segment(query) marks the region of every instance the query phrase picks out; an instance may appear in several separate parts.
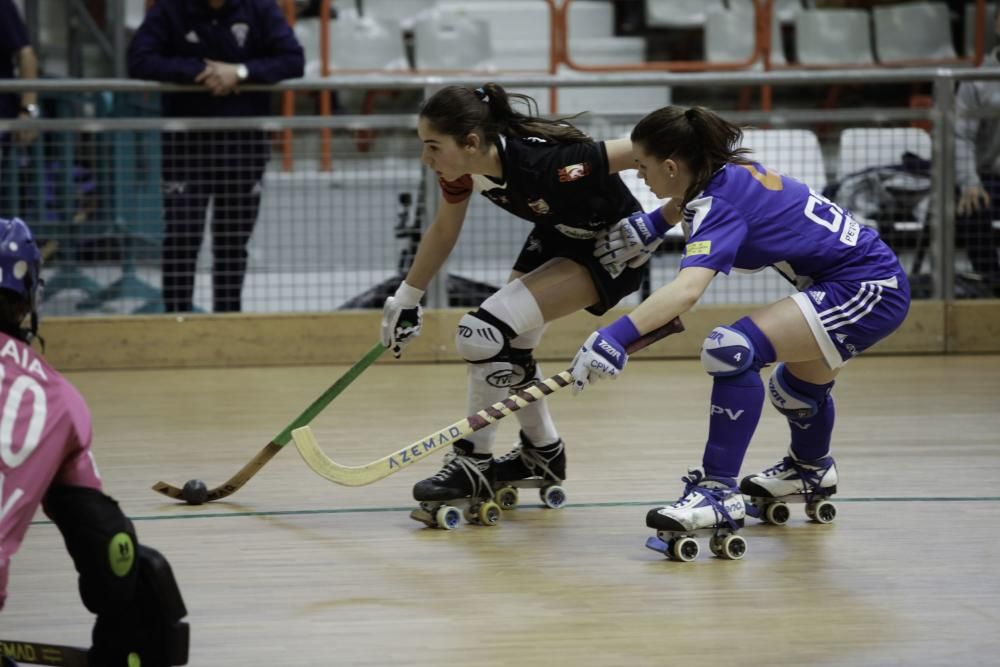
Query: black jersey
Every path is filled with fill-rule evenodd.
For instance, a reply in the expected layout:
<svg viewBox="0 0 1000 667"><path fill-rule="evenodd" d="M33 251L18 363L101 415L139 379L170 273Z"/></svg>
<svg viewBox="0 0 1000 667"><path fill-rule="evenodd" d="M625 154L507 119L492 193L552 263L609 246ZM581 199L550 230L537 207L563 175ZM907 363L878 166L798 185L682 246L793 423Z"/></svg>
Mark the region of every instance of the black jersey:
<svg viewBox="0 0 1000 667"><path fill-rule="evenodd" d="M606 149L603 142L560 143L537 137L517 138L500 136L497 145L503 169L503 182L481 175L466 175L455 181L440 181L444 198L453 204L466 200L473 191L478 191L497 205L515 215L543 227L550 227L571 238L581 239L592 238L600 230L639 210L641 206L617 174L609 174Z"/></svg>

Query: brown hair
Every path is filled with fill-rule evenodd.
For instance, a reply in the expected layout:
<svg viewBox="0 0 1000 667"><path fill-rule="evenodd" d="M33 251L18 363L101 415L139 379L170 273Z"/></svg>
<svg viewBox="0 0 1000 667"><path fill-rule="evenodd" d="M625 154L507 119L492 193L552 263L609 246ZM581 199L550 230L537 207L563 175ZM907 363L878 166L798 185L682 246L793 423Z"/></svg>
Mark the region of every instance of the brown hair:
<svg viewBox="0 0 1000 667"><path fill-rule="evenodd" d="M676 106L668 106L652 112L639 121L631 133L631 141L641 146L645 152L661 160L676 158L684 160L692 171L694 178L684 196L684 205L705 187L714 173L727 163L750 164L751 160L746 157L750 149L740 147L743 134L739 127L727 121L717 114L703 107L684 108Z"/></svg>
<svg viewBox="0 0 1000 667"><path fill-rule="evenodd" d="M453 137L460 145L464 144L467 136L472 132L480 135L484 149L496 141L499 134L517 137L535 136L562 143L571 143L591 141L590 137L564 119L551 120L516 112L511 105L511 99L521 101L530 113L533 109L537 115L537 103L529 96L507 92L498 84L488 83L476 90L460 86L449 86L441 89L424 102L420 110L420 116L428 120L436 131Z"/></svg>

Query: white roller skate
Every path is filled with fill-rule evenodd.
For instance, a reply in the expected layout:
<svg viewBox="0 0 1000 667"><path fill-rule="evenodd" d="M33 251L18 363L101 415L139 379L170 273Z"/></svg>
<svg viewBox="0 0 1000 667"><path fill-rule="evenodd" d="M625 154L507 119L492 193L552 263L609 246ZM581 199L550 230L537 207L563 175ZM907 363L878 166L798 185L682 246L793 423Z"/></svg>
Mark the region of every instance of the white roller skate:
<svg viewBox="0 0 1000 667"><path fill-rule="evenodd" d="M720 558L735 560L743 558L747 549L746 539L736 533L744 525L745 505L743 497L732 481L724 481L706 477L702 469L694 467L682 480L686 485L683 495L671 506L652 509L647 513L646 524L657 531L656 536L647 539L646 546L674 560L688 562L695 560L700 552L698 543L694 538L697 533L712 532L709 544L713 554Z"/></svg>
<svg viewBox="0 0 1000 667"><path fill-rule="evenodd" d="M831 523L836 516L837 510L830 497L836 493L838 477L834 460L830 455L814 461L800 461L791 451L782 461L758 474L747 476L740 482L740 489L748 498L747 514L774 525L783 525L789 520L790 514L788 503L806 503L805 511L810 520L824 524Z"/></svg>
<svg viewBox="0 0 1000 667"><path fill-rule="evenodd" d="M450 530L458 526L463 516L470 523L491 526L495 525L502 519L502 510L494 500L493 487L495 479L495 463L491 455L472 455L472 443L460 439L453 446L453 450L445 455L442 469L435 475L419 482L413 487L414 498L420 502L420 507L411 512L410 517L431 527Z"/></svg>
<svg viewBox="0 0 1000 667"><path fill-rule="evenodd" d="M542 502L546 507L557 509L565 505L566 495L561 484L565 478L566 464L565 448L562 440L543 447L535 447L521 431L519 441L509 453L497 459L495 469L496 480L494 484L496 500L505 511L516 507L519 499L518 488L537 488Z"/></svg>

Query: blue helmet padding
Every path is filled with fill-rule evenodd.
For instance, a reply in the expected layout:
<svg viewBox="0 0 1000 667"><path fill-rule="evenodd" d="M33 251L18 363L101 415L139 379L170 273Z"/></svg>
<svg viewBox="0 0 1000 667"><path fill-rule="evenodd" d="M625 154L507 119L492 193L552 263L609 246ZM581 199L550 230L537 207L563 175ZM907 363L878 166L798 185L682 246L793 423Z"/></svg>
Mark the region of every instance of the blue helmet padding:
<svg viewBox="0 0 1000 667"><path fill-rule="evenodd" d="M40 283L39 277L41 256L30 229L25 222L18 218L6 219L0 218L0 287L14 292L34 304L36 293Z"/></svg>

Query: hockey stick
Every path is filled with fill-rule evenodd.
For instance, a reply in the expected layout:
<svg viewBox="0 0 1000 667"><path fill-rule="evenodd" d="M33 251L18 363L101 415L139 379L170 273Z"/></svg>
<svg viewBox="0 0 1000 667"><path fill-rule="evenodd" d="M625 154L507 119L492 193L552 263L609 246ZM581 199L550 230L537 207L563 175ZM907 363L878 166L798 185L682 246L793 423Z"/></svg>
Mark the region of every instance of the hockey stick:
<svg viewBox="0 0 1000 667"><path fill-rule="evenodd" d="M362 486L381 480L426 457L425 455L483 428L573 383L573 377L568 369L555 375L535 382L528 386L513 393L508 397L384 457L362 466L344 466L330 459L321 449L310 427L304 426L291 432L297 449L310 468L322 477L337 484L348 486ZM667 336L684 330L683 324L678 317L667 324L647 334L628 346L627 351L633 353Z"/></svg>
<svg viewBox="0 0 1000 667"><path fill-rule="evenodd" d="M66 646L44 644L31 642L0 639L0 657L5 657L25 663L66 667L88 667L88 651L84 649Z"/></svg>
<svg viewBox="0 0 1000 667"><path fill-rule="evenodd" d="M292 431L309 423L337 396L342 392L366 369L379 358L386 349L379 341L353 366L276 436L241 469L222 485L208 490L206 502L225 498L239 490L292 439ZM185 499L182 489L162 481L153 485L153 490L174 499Z"/></svg>

